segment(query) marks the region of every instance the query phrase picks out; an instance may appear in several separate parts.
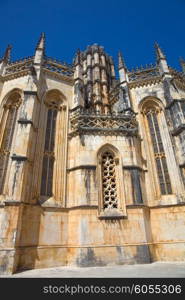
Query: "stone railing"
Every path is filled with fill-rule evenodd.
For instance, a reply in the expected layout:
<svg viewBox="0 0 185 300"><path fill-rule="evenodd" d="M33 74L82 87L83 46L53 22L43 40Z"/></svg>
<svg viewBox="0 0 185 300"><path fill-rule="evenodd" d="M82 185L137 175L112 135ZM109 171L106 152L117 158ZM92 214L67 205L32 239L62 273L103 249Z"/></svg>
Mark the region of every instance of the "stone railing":
<svg viewBox="0 0 185 300"><path fill-rule="evenodd" d="M63 62L60 62L56 60L52 59L48 57L44 60L43 67L43 68L47 69L47 70L61 74L67 76L71 76L69 77L73 76L73 72L74 73L72 65L69 65Z"/></svg>
<svg viewBox="0 0 185 300"><path fill-rule="evenodd" d="M137 70L133 72L128 73L129 81L129 82L138 81L146 80L151 79L154 77L156 77L160 76L160 75L159 71L157 67L151 67L153 68L138 70L137 72Z"/></svg>
<svg viewBox="0 0 185 300"><path fill-rule="evenodd" d="M91 111L80 108L70 112L70 116L71 130L69 136L73 136L79 134L90 134L113 135L137 135L138 131L138 124L134 113L117 113L113 112L109 114L102 114L98 111Z"/></svg>
<svg viewBox="0 0 185 300"><path fill-rule="evenodd" d="M30 69L33 65L33 57L30 57L17 61L10 63L6 68L5 75L7 75Z"/></svg>

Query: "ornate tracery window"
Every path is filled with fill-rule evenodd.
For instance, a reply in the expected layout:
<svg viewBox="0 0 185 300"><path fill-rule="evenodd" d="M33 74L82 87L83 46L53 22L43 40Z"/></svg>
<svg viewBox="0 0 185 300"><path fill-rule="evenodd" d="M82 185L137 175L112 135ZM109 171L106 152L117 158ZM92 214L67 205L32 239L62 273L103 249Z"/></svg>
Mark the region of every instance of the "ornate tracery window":
<svg viewBox="0 0 185 300"><path fill-rule="evenodd" d="M20 94L16 93L10 96L7 102L4 106L4 110L1 123L1 128L4 128L3 132L1 136L0 155L0 194L4 193L3 192L4 185L7 171L10 154L12 143L17 117L18 110L20 103Z"/></svg>
<svg viewBox="0 0 185 300"><path fill-rule="evenodd" d="M116 175L116 169L115 158L114 154L109 151L107 151L102 154L102 162L101 166L102 170L102 184L103 204L103 208L106 209L118 208L118 198L117 194Z"/></svg>
<svg viewBox="0 0 185 300"><path fill-rule="evenodd" d="M113 145L107 144L99 148L98 155L98 161L97 170L99 197L99 218L105 219L109 218L113 219L114 218L122 218L126 215L125 192L123 176L123 169L121 157L120 153Z"/></svg>
<svg viewBox="0 0 185 300"><path fill-rule="evenodd" d="M167 194L171 194L172 192L171 184L168 170L165 153L160 131L158 120L158 116L160 112L158 108L154 107L149 107L145 112L147 119L152 143L155 161L160 186L161 194L163 195Z"/></svg>
<svg viewBox="0 0 185 300"><path fill-rule="evenodd" d="M54 150L55 146L56 123L58 110L58 105L59 104L54 101L48 105L47 118L46 128L45 137L45 141L43 159L42 168L41 189L41 195L51 197L52 195L53 175L54 164L55 158L55 154Z"/></svg>

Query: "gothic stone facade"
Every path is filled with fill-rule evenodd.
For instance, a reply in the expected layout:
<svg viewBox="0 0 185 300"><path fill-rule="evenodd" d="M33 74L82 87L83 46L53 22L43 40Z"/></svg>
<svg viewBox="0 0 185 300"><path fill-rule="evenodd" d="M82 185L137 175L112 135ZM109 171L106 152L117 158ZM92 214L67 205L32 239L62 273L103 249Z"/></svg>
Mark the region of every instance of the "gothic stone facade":
<svg viewBox="0 0 185 300"><path fill-rule="evenodd" d="M0 62L0 265L1 273L7 274L23 269L42 268L66 265L91 266L118 264L147 263L154 261L181 261L185 259L185 75L168 66L166 58L158 45L156 45L157 64L134 70L128 70L119 52L119 79L115 75L113 59L105 53L104 49L96 44L87 47L86 51L78 51L72 65L53 60L45 55L45 38L42 34L36 48L34 56L12 62L10 58L11 47L9 46ZM181 66L185 71L185 61Z"/></svg>

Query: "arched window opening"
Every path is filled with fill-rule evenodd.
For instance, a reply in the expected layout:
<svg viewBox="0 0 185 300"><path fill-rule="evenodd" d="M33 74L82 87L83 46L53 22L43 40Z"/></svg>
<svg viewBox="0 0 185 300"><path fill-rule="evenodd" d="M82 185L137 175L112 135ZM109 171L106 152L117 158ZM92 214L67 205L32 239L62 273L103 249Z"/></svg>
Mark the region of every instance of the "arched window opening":
<svg viewBox="0 0 185 300"><path fill-rule="evenodd" d="M57 107L54 101L52 104L49 108L47 114L47 121L45 137L45 142L43 160L42 169L41 190L41 195L51 197L52 195L53 176L53 172L55 156L54 152L55 142L56 125L57 113Z"/></svg>
<svg viewBox="0 0 185 300"><path fill-rule="evenodd" d="M117 194L116 175L116 167L115 158L114 154L109 151L107 151L102 154L102 161L101 165L102 171L102 184L103 204L103 209L111 209L118 208L118 198Z"/></svg>
<svg viewBox="0 0 185 300"><path fill-rule="evenodd" d="M160 186L161 194L163 195L168 194L172 194L172 191L170 179L167 165L165 152L164 149L159 126L158 119L158 113L159 113L158 109L152 108L148 109L147 108L146 115L147 119L151 138L154 153L154 157L155 159L157 172Z"/></svg>
<svg viewBox="0 0 185 300"><path fill-rule="evenodd" d="M0 149L0 194L4 193L3 192L4 185L7 171L10 154L12 143L17 117L18 110L20 103L20 94L16 93L10 96L7 102L4 106L4 111L2 119L2 122L1 127L4 127L4 131L2 135Z"/></svg>

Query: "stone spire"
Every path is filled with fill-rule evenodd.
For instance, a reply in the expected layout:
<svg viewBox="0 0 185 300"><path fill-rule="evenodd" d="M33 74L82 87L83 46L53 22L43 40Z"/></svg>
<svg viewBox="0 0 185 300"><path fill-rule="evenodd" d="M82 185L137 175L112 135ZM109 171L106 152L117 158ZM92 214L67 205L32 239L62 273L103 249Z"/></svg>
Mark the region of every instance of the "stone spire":
<svg viewBox="0 0 185 300"><path fill-rule="evenodd" d="M118 68L120 69L124 68L126 71L126 68L127 70L126 65L124 61L123 56L121 51L119 51L118 54Z"/></svg>
<svg viewBox="0 0 185 300"><path fill-rule="evenodd" d="M159 46L157 42L155 42L154 46L156 50L156 54L157 60L163 59L166 60L166 58L163 52Z"/></svg>
<svg viewBox="0 0 185 300"><path fill-rule="evenodd" d="M36 50L45 50L45 34L46 33L42 32L39 39L38 44L37 42Z"/></svg>
<svg viewBox="0 0 185 300"><path fill-rule="evenodd" d="M173 101L173 98L171 92L171 77L172 77L169 70L167 62L166 57L161 49L157 43L155 43L154 46L156 50L156 52L157 62L160 74L162 77L163 84L164 90L164 96L166 100L167 105Z"/></svg>
<svg viewBox="0 0 185 300"><path fill-rule="evenodd" d="M34 66L37 76L38 81L40 77L41 65L42 67L43 58L45 54L45 34L43 33L41 33L41 35L37 44L34 57Z"/></svg>
<svg viewBox="0 0 185 300"><path fill-rule="evenodd" d="M78 49L76 53L76 55L73 62L74 62L74 82L75 80L74 87L74 99L73 108L76 107L83 107L84 105L84 91L83 93L84 88L83 75L82 76L83 71L82 64L82 60L81 58L82 54L80 50Z"/></svg>
<svg viewBox="0 0 185 300"><path fill-rule="evenodd" d="M6 66L10 61L10 58L12 46L10 45L8 45L5 51L4 55L0 61L0 75L1 75L5 72Z"/></svg>
<svg viewBox="0 0 185 300"><path fill-rule="evenodd" d="M4 55L3 60L8 63L10 60L12 46L10 45L8 45L5 51Z"/></svg>
<svg viewBox="0 0 185 300"><path fill-rule="evenodd" d="M81 54L80 49L78 49L76 55L75 59L74 60L74 65L76 66L77 65L81 65Z"/></svg>
<svg viewBox="0 0 185 300"><path fill-rule="evenodd" d="M80 80L78 79L82 80L83 79L82 72L83 71L82 68L81 55L81 51L78 49L76 53L76 55L74 59L74 68L75 66L74 79L76 80Z"/></svg>
<svg viewBox="0 0 185 300"><path fill-rule="evenodd" d="M163 75L168 74L168 75L170 74L169 69L167 63L166 57L161 49L157 43L155 42L154 46L156 50L157 64L158 62L160 72L162 76Z"/></svg>
<svg viewBox="0 0 185 300"><path fill-rule="evenodd" d="M121 51L119 51L118 56L118 67L119 71L120 85L119 100L117 104L117 109L119 112L128 111L132 111L132 107L130 93L128 85L128 81L129 81L127 72L127 68L124 60Z"/></svg>
<svg viewBox="0 0 185 300"><path fill-rule="evenodd" d="M118 56L118 66L119 72L120 82L123 82L128 81L127 70L126 64L125 64L122 53L120 52L122 51L119 51Z"/></svg>

